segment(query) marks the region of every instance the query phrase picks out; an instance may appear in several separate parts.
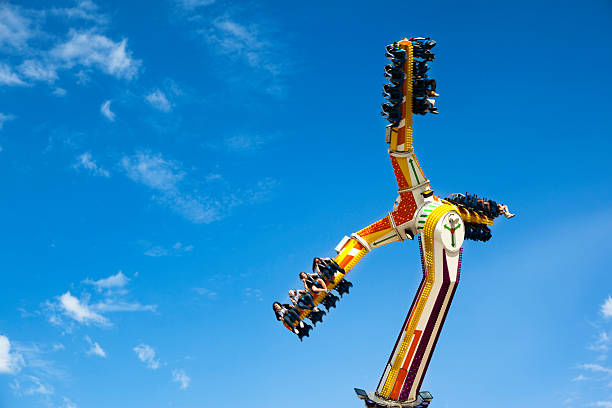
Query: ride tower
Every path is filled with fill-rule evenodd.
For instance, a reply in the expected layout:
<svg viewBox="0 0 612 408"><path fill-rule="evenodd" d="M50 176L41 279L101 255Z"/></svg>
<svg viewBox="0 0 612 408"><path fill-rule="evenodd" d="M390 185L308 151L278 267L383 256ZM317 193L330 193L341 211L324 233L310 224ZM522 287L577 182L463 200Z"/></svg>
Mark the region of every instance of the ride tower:
<svg viewBox="0 0 612 408"><path fill-rule="evenodd" d="M385 75L389 81L384 87L384 95L389 101L382 105L383 115L390 123L386 128L386 141L389 146L388 151L398 187L398 195L392 210L385 217L341 240L336 247L337 256L328 262L338 271L320 275L326 284L326 292L317 294L310 292L313 306L295 308L299 313L299 321L284 323L287 328L302 337L308 336L309 330L297 329L307 317L315 324L322 319L323 312L316 309L320 303L329 311L334 306L338 298L330 292L335 289L341 295L348 293L348 287L352 285L345 280L346 276L366 254L374 249L393 242L418 239L423 273L421 282L377 387L373 393L355 388L356 395L364 401L367 407L427 407L433 398L431 394L420 389L459 281L463 239L486 241L491 238L490 226L496 217L503 214L509 219L513 216L505 205L470 194L454 194L443 200L434 194L414 152L412 122L413 114L438 114L435 104L436 81L428 76L429 64L435 57L431 49L437 44L429 38L417 37L402 40L387 46L386 54L391 63L385 67Z"/></svg>

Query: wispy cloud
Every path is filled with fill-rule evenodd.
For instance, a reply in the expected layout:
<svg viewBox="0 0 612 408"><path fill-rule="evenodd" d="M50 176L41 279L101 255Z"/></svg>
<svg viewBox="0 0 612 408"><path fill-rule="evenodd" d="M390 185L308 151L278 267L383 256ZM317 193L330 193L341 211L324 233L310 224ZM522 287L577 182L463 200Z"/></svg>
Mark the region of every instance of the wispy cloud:
<svg viewBox="0 0 612 408"><path fill-rule="evenodd" d="M59 16L63 18L93 22L97 26L102 26L108 23L108 17L99 11L99 7L91 0L80 0L74 7L58 8L53 8L50 10L51 14Z"/></svg>
<svg viewBox="0 0 612 408"><path fill-rule="evenodd" d="M207 224L222 219L236 206L260 202L270 195L272 189L276 186L276 181L269 179L262 180L257 183L255 188L231 188L225 184L209 183L218 179L209 180L205 177L198 178L190 177L179 162L165 159L161 154L154 154L146 152L139 152L131 156L125 156L120 160L120 165L129 178L154 190L153 200L171 209L193 223L200 224Z"/></svg>
<svg viewBox="0 0 612 408"><path fill-rule="evenodd" d="M219 51L232 58L238 58L242 59L249 65L254 68L259 68L267 71L273 74L278 74L279 69L275 64L271 62L268 54L271 52L272 46L268 41L264 40L260 34L260 26L253 24L243 24L228 16L217 17L213 22L206 35L206 39Z"/></svg>
<svg viewBox="0 0 612 408"><path fill-rule="evenodd" d="M23 371L27 371L32 374L38 377L42 377L52 379L66 379L68 376L66 372L62 369L57 367L53 361L47 359L45 355L63 350L63 345L59 344L55 344L51 346L42 345L37 343L27 344L15 343L15 352L21 356Z"/></svg>
<svg viewBox="0 0 612 408"><path fill-rule="evenodd" d="M177 5L178 5L187 11L192 11L197 8L200 7L207 6L212 4L215 3L215 0L176 0Z"/></svg>
<svg viewBox="0 0 612 408"><path fill-rule="evenodd" d="M591 404L591 405L596 407L611 408L612 408L612 401L598 401Z"/></svg>
<svg viewBox="0 0 612 408"><path fill-rule="evenodd" d="M172 256L179 256L192 251L194 247L193 245L185 245L181 242L177 242L168 248L160 246L155 246L148 249L143 253L147 256L153 257Z"/></svg>
<svg viewBox="0 0 612 408"><path fill-rule="evenodd" d="M98 343L91 340L90 336L85 336L85 339L88 343L90 347L86 354L91 355L95 355L104 358L106 358L106 353Z"/></svg>
<svg viewBox="0 0 612 408"><path fill-rule="evenodd" d="M16 379L9 385L15 394L20 396L29 395L50 395L54 393L54 390L52 386L43 382L40 378L32 375L24 375L20 379Z"/></svg>
<svg viewBox="0 0 612 408"><path fill-rule="evenodd" d="M33 60L30 59L23 62L18 68L19 72L21 73L22 77L26 78L30 80L43 82L52 83L58 79L58 73L57 75L56 67L51 64L42 63L41 61Z"/></svg>
<svg viewBox="0 0 612 408"><path fill-rule="evenodd" d="M22 49L26 46L28 39L32 37L34 33L32 27L31 20L23 15L20 8L11 5L7 3L0 4L0 47L7 47L18 50Z"/></svg>
<svg viewBox="0 0 612 408"><path fill-rule="evenodd" d="M183 389L187 389L190 383L191 379L185 372L183 369L176 369L172 371L172 381L180 384L180 389L185 390Z"/></svg>
<svg viewBox="0 0 612 408"><path fill-rule="evenodd" d="M594 372L599 372L604 373L610 375L612 375L612 369L598 364L582 364L580 367L583 369L588 370Z"/></svg>
<svg viewBox="0 0 612 408"><path fill-rule="evenodd" d="M58 87L53 90L52 94L56 96L61 97L65 96L67 93L67 91L65 89L61 88Z"/></svg>
<svg viewBox="0 0 612 408"><path fill-rule="evenodd" d="M99 166L96 162L92 157L91 153L85 152L77 157L77 159L73 166L74 169L84 169L90 172L91 174L104 177L109 177L110 175L109 171Z"/></svg>
<svg viewBox="0 0 612 408"><path fill-rule="evenodd" d="M612 297L608 296L606 300L604 302L601 307L601 311L604 317L607 318L611 318L612 316Z"/></svg>
<svg viewBox="0 0 612 408"><path fill-rule="evenodd" d="M215 202L208 197L198 195L193 193L185 192L180 184L186 174L177 162L164 159L160 154L153 154L140 152L131 157L125 156L121 159L121 164L129 178L145 185L155 190L160 194L153 196L154 200L169 207L189 220L195 223L209 223L221 217Z"/></svg>
<svg viewBox="0 0 612 408"><path fill-rule="evenodd" d="M110 323L107 318L96 312L91 308L87 302L87 299L80 300L73 296L69 291L59 296L59 304L64 314L80 323L87 325L90 324L94 324L104 326L109 325Z"/></svg>
<svg viewBox="0 0 612 408"><path fill-rule="evenodd" d="M0 85L22 86L37 82L52 83L58 79L60 70L81 69L97 70L120 79L133 80L137 75L142 62L135 58L129 49L127 38L115 40L103 34L110 18L106 15L100 12L98 6L91 0L79 0L73 7L41 9L27 9L0 3L0 49L5 49L23 59L12 67L4 63L0 63ZM60 37L53 33L41 31L38 26L43 27L46 23L63 26L69 33L64 37ZM27 15L36 17L37 27L32 21Z"/></svg>
<svg viewBox="0 0 612 408"><path fill-rule="evenodd" d="M148 103L156 109L165 112L170 112L172 107L165 94L165 93L158 89L157 89L145 96Z"/></svg>
<svg viewBox="0 0 612 408"><path fill-rule="evenodd" d="M4 63L0 63L0 85L15 86L23 86L27 85L11 68L11 67Z"/></svg>
<svg viewBox="0 0 612 408"><path fill-rule="evenodd" d="M202 287L197 287L193 288L193 290L200 295L209 299L215 299L218 297L218 293L215 291Z"/></svg>
<svg viewBox="0 0 612 408"><path fill-rule="evenodd" d="M111 312L144 312L142 311L155 312L157 309L157 305L152 305L142 304L138 302L130 302L114 298L108 298L103 301L94 305L94 309L102 313Z"/></svg>
<svg viewBox="0 0 612 408"><path fill-rule="evenodd" d="M11 348L11 344L8 338L4 335L0 335L0 374L4 373L9 374L14 374L19 372L24 363L23 357L20 353L12 351Z"/></svg>
<svg viewBox="0 0 612 408"><path fill-rule="evenodd" d="M184 178L185 172L180 169L180 165L176 162L164 159L161 154L153 154L142 152L137 152L133 157L124 156L121 160L121 165L126 172L127 176L134 181L141 183L155 190L166 191L176 190L180 181Z"/></svg>
<svg viewBox="0 0 612 408"><path fill-rule="evenodd" d="M286 36L279 35L275 30L275 24L267 19L251 7L210 7L205 10L197 10L197 8L212 5L214 1L196 0L176 0L182 18L204 42L219 58L229 60L230 64L223 64L223 70L220 74L229 84L238 86L244 92L245 86L257 91L279 96L284 93L285 73L290 71L287 55ZM241 68L235 70L234 66Z"/></svg>
<svg viewBox="0 0 612 408"><path fill-rule="evenodd" d="M84 31L70 30L69 37L65 42L59 44L50 51L50 56L59 61L67 68L72 68L76 66L91 67L99 69L107 74L128 80L132 79L137 75L141 62L133 58L132 52L127 49L127 38L116 42L105 36L92 31Z"/></svg>
<svg viewBox="0 0 612 408"><path fill-rule="evenodd" d="M60 296L54 301L47 301L46 310L49 315L49 322L57 326L66 328L69 333L73 327L70 323L75 322L83 325L112 326L112 322L105 314L119 312L154 312L158 309L156 305L141 304L140 302L128 300L126 296L129 292L125 287L129 280L121 271L109 277L95 281L87 279L82 283L93 286L97 289L99 301L91 302L91 294L85 293L80 299L72 295L69 291ZM67 323L63 317L69 318Z"/></svg>
<svg viewBox="0 0 612 408"><path fill-rule="evenodd" d="M245 288L243 293L244 301L252 300L261 301L263 300L263 295L261 290L260 289L252 288Z"/></svg>
<svg viewBox="0 0 612 408"><path fill-rule="evenodd" d="M93 280L87 279L82 282L86 284L92 285L100 292L104 290L111 290L121 289L125 287L129 282L129 278L125 276L120 269L117 273L108 277L97 280Z"/></svg>
<svg viewBox="0 0 612 408"><path fill-rule="evenodd" d="M105 117L111 122L115 121L115 114L111 111L110 106L111 102L112 101L108 100L101 105L100 110L101 114Z"/></svg>
<svg viewBox="0 0 612 408"><path fill-rule="evenodd" d="M0 129L2 129L4 125L5 122L12 120L16 117L13 115L8 114L0 113Z"/></svg>
<svg viewBox="0 0 612 408"><path fill-rule="evenodd" d="M63 407L60 408L78 408L76 404L68 398L67 397L63 397Z"/></svg>
<svg viewBox="0 0 612 408"><path fill-rule="evenodd" d="M139 360L143 362L149 369L155 370L159 368L160 362L158 358L156 358L156 353L154 349L150 346L146 344L140 344L133 349L136 353Z"/></svg>

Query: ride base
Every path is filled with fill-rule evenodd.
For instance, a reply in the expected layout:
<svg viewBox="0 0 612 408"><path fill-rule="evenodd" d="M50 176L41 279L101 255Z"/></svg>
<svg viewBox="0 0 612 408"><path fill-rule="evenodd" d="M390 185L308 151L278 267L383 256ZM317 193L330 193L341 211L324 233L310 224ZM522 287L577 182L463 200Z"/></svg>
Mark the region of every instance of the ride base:
<svg viewBox="0 0 612 408"><path fill-rule="evenodd" d="M355 388L355 391L359 399L364 400L366 407L371 408L423 408L428 407L433 398L430 392L424 391L419 393L414 401L400 401L384 399L376 395L375 393L366 391L361 389Z"/></svg>

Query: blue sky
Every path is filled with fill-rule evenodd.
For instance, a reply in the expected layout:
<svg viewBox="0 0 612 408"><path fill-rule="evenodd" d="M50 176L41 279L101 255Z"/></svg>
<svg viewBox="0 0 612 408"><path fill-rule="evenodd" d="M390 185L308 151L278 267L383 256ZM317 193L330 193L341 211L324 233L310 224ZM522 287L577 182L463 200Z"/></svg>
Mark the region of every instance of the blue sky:
<svg viewBox="0 0 612 408"><path fill-rule="evenodd" d="M384 6L370 2L229 2L223 0L0 2L0 183L0 408L210 407L230 404L252 408L264 407L359 406L351 388L375 388L421 277L418 249L414 242L397 243L371 252L349 277L355 287L302 344L275 321L270 304L298 284L297 273L308 268L313 256L329 255L341 238L384 216L397 196L384 140L384 119L379 116L385 45L404 36L429 35L439 42L431 73L438 81L440 115L415 118L415 149L437 195L471 191L508 204L517 217L496 222L490 243L465 243L461 281L422 389L433 392L435 407L517 407L522 400L539 407L612 407L612 279L607 258L611 250L610 127L612 9L609 2L400 2Z"/></svg>

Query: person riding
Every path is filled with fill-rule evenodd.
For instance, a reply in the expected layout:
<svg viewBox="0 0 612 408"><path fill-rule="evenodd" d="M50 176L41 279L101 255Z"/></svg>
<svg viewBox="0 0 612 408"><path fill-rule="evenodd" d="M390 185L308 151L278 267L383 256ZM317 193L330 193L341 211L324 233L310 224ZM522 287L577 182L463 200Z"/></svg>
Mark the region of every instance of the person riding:
<svg viewBox="0 0 612 408"><path fill-rule="evenodd" d="M287 325L294 333L299 335L300 331L298 327L304 327L304 323L300 321L299 313L295 309L293 305L286 304L282 304L278 302L274 302L273 307L277 320L281 321Z"/></svg>
<svg viewBox="0 0 612 408"><path fill-rule="evenodd" d="M312 310L315 306L313 301L313 297L307 291L303 290L289 290L288 294L290 299L294 306L296 306L304 310Z"/></svg>
<svg viewBox="0 0 612 408"><path fill-rule="evenodd" d="M321 293L327 293L328 291L327 285L326 285L324 280L320 278L317 274L308 274L304 272L300 272L299 276L300 280L304 283L304 286L307 291L312 292L315 296Z"/></svg>
<svg viewBox="0 0 612 408"><path fill-rule="evenodd" d="M335 282L335 275L337 272L343 274L347 273L338 265L336 261L330 258L323 258L315 257L313 260L313 267L312 265L313 272L317 272L320 276L325 276L329 282Z"/></svg>
<svg viewBox="0 0 612 408"><path fill-rule="evenodd" d="M497 203L497 210L499 214L503 214L508 219L512 218L516 215L509 212L508 206L503 204ZM461 202L467 204L467 199L465 195L460 193L454 193L449 196L449 199ZM489 201L486 201L476 197L476 203L490 210L491 210ZM475 196L470 196L473 197Z"/></svg>

